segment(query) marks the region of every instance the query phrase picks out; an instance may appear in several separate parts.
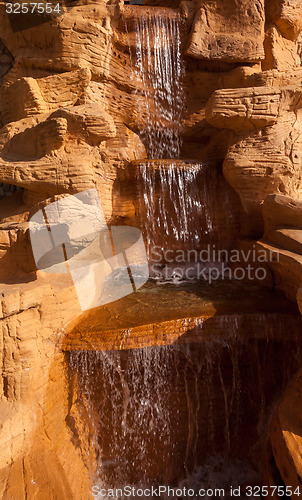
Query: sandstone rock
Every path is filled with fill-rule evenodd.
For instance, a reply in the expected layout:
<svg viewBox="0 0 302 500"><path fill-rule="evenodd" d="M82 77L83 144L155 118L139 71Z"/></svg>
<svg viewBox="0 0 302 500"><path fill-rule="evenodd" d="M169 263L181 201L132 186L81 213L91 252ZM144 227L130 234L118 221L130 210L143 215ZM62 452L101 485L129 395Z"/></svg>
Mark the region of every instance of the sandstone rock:
<svg viewBox="0 0 302 500"><path fill-rule="evenodd" d="M244 83L239 86L244 87L262 86L275 87L279 87L296 86L298 89L299 87L302 76L302 67L292 68L287 71L280 71L276 69L270 70L261 71L261 72L255 70L249 75L244 79ZM232 87L235 87L236 83L235 82L235 86L233 83ZM235 71L233 69L233 74Z"/></svg>
<svg viewBox="0 0 302 500"><path fill-rule="evenodd" d="M266 31L264 46L265 50L265 59L262 63L263 70L277 69L281 71L290 70L300 65L300 60L298 54L297 42L284 38L275 26L273 26Z"/></svg>
<svg viewBox="0 0 302 500"><path fill-rule="evenodd" d="M302 377L301 371L286 391L272 421L271 430L271 442L275 460L285 485L293 487L293 491L301 485L302 475L302 456L301 452L302 446L301 430L302 422L301 418L302 410Z"/></svg>
<svg viewBox="0 0 302 500"><path fill-rule="evenodd" d="M271 0L268 4L268 11L270 15L270 19L275 23L280 31L284 37L290 40L296 40L302 28L302 8L301 4L299 0Z"/></svg>
<svg viewBox="0 0 302 500"><path fill-rule="evenodd" d="M2 81L4 77L12 67L13 63L13 58L12 56L1 40L0 41L0 86L2 83Z"/></svg>
<svg viewBox="0 0 302 500"><path fill-rule="evenodd" d="M287 111L293 110L298 111L302 105L301 95L301 89L295 86L282 88L259 87L239 89L218 90L214 92L207 105L205 115L208 122L212 125L218 128L227 128L235 130L239 130L261 128L274 124Z"/></svg>
<svg viewBox="0 0 302 500"><path fill-rule="evenodd" d="M12 55L19 58L21 47L23 51L22 64L18 69L19 73L16 77L30 76L34 78L48 76L49 72L54 73L68 72L83 68L90 68L92 75L109 76L109 65L112 47L111 41L113 32L110 20L113 15L117 2L113 2L110 6L106 7L106 2L103 0L96 5L92 4L73 7L69 12L47 23L23 31L13 32L3 4L0 8L1 17L3 21L0 27L0 37ZM31 75L27 75L26 68L30 68Z"/></svg>
<svg viewBox="0 0 302 500"><path fill-rule="evenodd" d="M273 273L276 287L282 291L291 301L296 301L297 292L301 286L302 280L302 255L296 253L288 250L280 248L280 246L270 242L266 239L262 239L258 243L259 248L266 251L268 264ZM270 259L270 255L274 255L274 259Z"/></svg>
<svg viewBox="0 0 302 500"><path fill-rule="evenodd" d="M74 135L80 137L82 134L86 140L96 144L96 145L105 140L116 136L116 129L113 118L109 114L104 111L102 107L96 104L87 104L85 105L76 106L69 108L63 108L59 109L52 114L49 119L60 117L62 119L66 119L69 126L69 132Z"/></svg>
<svg viewBox="0 0 302 500"><path fill-rule="evenodd" d="M198 11L195 18L188 43L187 51L187 55L200 59L217 60L222 60L228 62L251 62L258 61L264 58L263 44L264 30L264 2L260 0L253 1L249 0L236 1L222 0L216 0L213 2L204 2Z"/></svg>
<svg viewBox="0 0 302 500"><path fill-rule="evenodd" d="M189 27L191 27L195 17L199 2L198 0L182 0L180 3L179 7L182 15L185 19L188 26Z"/></svg>
<svg viewBox="0 0 302 500"><path fill-rule="evenodd" d="M208 122L215 127L220 128L228 128L236 130L241 129L249 129L262 128L266 126L274 124L276 122L280 112L281 93L281 89L273 89L265 87L258 88L233 90L219 90L214 92L207 105L205 115Z"/></svg>
<svg viewBox="0 0 302 500"><path fill-rule="evenodd" d="M265 238L279 246L292 252L302 255L302 230L290 229L276 229L278 230L269 231L265 234Z"/></svg>
<svg viewBox="0 0 302 500"><path fill-rule="evenodd" d="M269 265L273 272L276 285L289 297L293 300L296 300L296 296L302 284L302 276L301 271L302 259L302 203L286 196L276 195L270 195L265 200L262 208L264 221L264 237L259 244L263 248L267 251L274 247L278 258L273 261L269 261Z"/></svg>
<svg viewBox="0 0 302 500"><path fill-rule="evenodd" d="M2 402L0 406L1 417L0 440L1 444L0 469L2 498L22 498L26 489L32 495L40 494L45 497L54 498L90 498L90 488L88 475L78 452L71 443L71 434L65 422L67 408L64 402L66 387L63 370L63 356L56 352L55 345L58 338L58 332L66 322L78 313L73 290L69 287L71 282L53 279L53 284L39 276L36 281L15 285L2 286L0 327L2 332L1 349L1 360L3 368L0 387Z"/></svg>
<svg viewBox="0 0 302 500"><path fill-rule="evenodd" d="M300 136L301 97L300 86L272 87L247 88L236 90L217 90L210 99L206 108L206 118L215 127L232 129L236 132L231 136L223 167L225 177L239 194L245 211L250 214L260 214L260 205L268 194L279 193L302 199L301 171ZM267 72L266 78L274 83L275 73ZM248 76L247 81L257 81L257 72ZM242 132L256 127L264 129L258 131ZM300 73L294 73L292 82ZM289 152L292 147L292 153Z"/></svg>
<svg viewBox="0 0 302 500"><path fill-rule="evenodd" d="M43 113L62 107L67 107L75 104L89 84L90 78L90 74L89 70L84 69L71 72L69 72L58 75L49 76L44 78L35 79L29 77L21 78L12 83L2 86L0 95L1 109L1 116L4 123L14 122L32 115Z"/></svg>
<svg viewBox="0 0 302 500"><path fill-rule="evenodd" d="M281 228L287 228L302 229L302 202L286 196L278 195L268 195L263 204L263 214L266 232Z"/></svg>
<svg viewBox="0 0 302 500"><path fill-rule="evenodd" d="M93 167L94 160L91 149L88 143L98 145L103 141L116 135L115 125L111 117L97 106L86 105L72 108L63 108L49 115L39 115L39 118L28 118L8 126L2 130L3 148L0 152L0 181L11 184L15 184L35 192L42 192L49 195L65 192L73 192L94 186L94 179L95 173ZM66 138L67 128L69 132L69 138L74 137L72 152L67 163L65 159L65 151L71 147L66 145L62 148ZM77 133L83 136L82 144L76 139ZM59 151L55 156L54 151Z"/></svg>
<svg viewBox="0 0 302 500"><path fill-rule="evenodd" d="M299 60L300 58L299 66L302 66L302 34L300 34L299 38L298 36L297 45L297 49Z"/></svg>
<svg viewBox="0 0 302 500"><path fill-rule="evenodd" d="M301 137L299 132L300 126L294 113L286 113L283 118L274 125L258 131L253 131L248 135L243 133L234 135L224 162L223 169L226 178L238 193L247 213L260 213L260 207L268 194L283 194L302 200L301 167ZM289 152L292 147L292 153Z"/></svg>

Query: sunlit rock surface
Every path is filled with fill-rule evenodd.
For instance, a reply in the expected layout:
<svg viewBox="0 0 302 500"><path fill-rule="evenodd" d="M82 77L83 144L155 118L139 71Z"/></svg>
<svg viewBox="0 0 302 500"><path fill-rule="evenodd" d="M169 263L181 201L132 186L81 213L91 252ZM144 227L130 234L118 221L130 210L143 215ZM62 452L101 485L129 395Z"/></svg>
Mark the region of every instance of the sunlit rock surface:
<svg viewBox="0 0 302 500"><path fill-rule="evenodd" d="M278 400L288 378L281 369L276 384L273 374L277 367L268 363L259 380L255 375L262 343L270 339L268 355L289 364L298 341L287 340L290 320L299 328L296 306L269 291L236 291L196 285L192 288L147 288L120 302L82 316L69 278L37 273L29 241L28 218L58 198L97 187L107 223L134 225L152 235L154 243L169 245L177 213L188 214L188 201L195 205L188 224L176 224L173 243L179 249L187 230L201 240L232 247L249 248L258 240L258 247L278 257L269 264L271 276L264 284L275 285L302 309L301 288L301 206L302 193L301 164L301 6L299 1L271 0L202 1L146 0L145 6L123 5L123 0L99 1L72 6L69 11L43 24L16 31L0 3L0 263L3 338L0 343L2 361L0 413L1 419L0 494L4 499L34 497L41 498L80 499L91 498L91 470L97 466L96 448L90 445L77 406L70 401L72 392L67 382L65 349L126 349L158 345L185 345L184 338L200 346L200 324L207 336L224 338L226 328L234 335L234 316L243 318L237 335L256 344L246 354L252 379L249 386L251 394L265 378L267 391ZM291 485L300 477L299 432L300 407L296 402L301 385L299 376L277 411L271 439L276 464L285 484ZM225 408L225 394L218 368L222 366L222 380L231 381L232 363L216 359L217 408ZM225 416L217 418L217 442L230 443L235 435L227 432ZM156 231L152 209L163 201L167 207ZM260 322L269 316L280 319L278 334ZM185 201L175 194L175 186L189 185L194 180ZM205 182L204 171L194 175L194 165L210 165L212 169ZM176 457L180 464L185 448L196 454L196 449L183 446ZM165 26L166 38L160 38L160 26ZM221 326L225 317L232 318L225 328ZM242 426L242 443L249 432ZM157 36L152 28L157 15ZM171 159L182 162L171 168ZM226 360L235 350L225 351ZM289 378L298 366L292 364ZM195 461L187 455L191 467Z"/></svg>

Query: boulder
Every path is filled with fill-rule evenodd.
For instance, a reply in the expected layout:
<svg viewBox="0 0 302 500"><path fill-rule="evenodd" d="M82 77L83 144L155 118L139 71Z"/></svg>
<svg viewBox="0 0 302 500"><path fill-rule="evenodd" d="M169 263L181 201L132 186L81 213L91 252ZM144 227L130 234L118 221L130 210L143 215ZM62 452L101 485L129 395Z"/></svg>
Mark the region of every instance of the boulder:
<svg viewBox="0 0 302 500"><path fill-rule="evenodd" d="M268 195L263 204L263 208L262 208L265 226L265 232L267 232L282 228L290 228L302 230L302 202L287 196L279 195Z"/></svg>
<svg viewBox="0 0 302 500"><path fill-rule="evenodd" d="M14 122L32 115L44 113L54 110L60 107L66 107L74 105L81 96L89 84L91 75L89 69L81 69L75 71L36 79L29 77L23 77L11 83L2 86L0 91L1 111L1 115L3 123Z"/></svg>
<svg viewBox="0 0 302 500"><path fill-rule="evenodd" d="M298 37L302 29L302 6L300 0L269 0L268 5L268 13L270 21L275 23L284 38L295 41Z"/></svg>
<svg viewBox="0 0 302 500"><path fill-rule="evenodd" d="M228 62L253 62L262 60L264 56L263 42L264 36L264 24L265 20L264 11L264 0L220 0L210 1L206 0L202 5L196 14L190 35L186 52L191 57L208 60L218 60Z"/></svg>

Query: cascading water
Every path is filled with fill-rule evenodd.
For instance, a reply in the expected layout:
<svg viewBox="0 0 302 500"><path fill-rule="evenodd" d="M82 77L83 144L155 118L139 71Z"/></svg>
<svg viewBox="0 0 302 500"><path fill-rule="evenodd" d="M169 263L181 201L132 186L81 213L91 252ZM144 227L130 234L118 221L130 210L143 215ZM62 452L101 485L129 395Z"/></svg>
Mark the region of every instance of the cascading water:
<svg viewBox="0 0 302 500"><path fill-rule="evenodd" d="M264 457L270 416L276 402L301 361L299 336L301 323L295 316L275 314L221 316L206 322L198 321L194 329L172 345L122 351L101 352L87 351L70 352L70 365L73 375L77 377L76 406L87 406L92 424L92 438L97 445L98 455L98 468L94 482L106 488L121 488L128 484L137 487L164 485L177 488L181 485L192 488L200 488L202 484L210 487L216 470L216 486L225 487L226 491L237 483L240 471L243 467L247 475L242 478L244 483L250 477L259 480L260 457ZM200 342L192 341L191 333L199 336ZM282 337L287 330L287 338Z"/></svg>
<svg viewBox="0 0 302 500"><path fill-rule="evenodd" d="M277 400L301 362L300 349L301 322L298 316L282 314L259 314L255 311L250 314L217 315L206 321L196 321L196 325L171 345L116 351L71 351L69 360L70 376L73 383L70 413L71 426L76 435L86 435L85 455L97 456L97 469L92 482L106 488L121 488L127 485L141 486L154 485L183 486L197 490L202 487L223 487L228 494L229 487L248 481L260 481L261 457L265 456L269 420ZM157 245L162 249L200 249L209 243L223 244L228 248L231 238L232 210L216 166L178 160L181 150L181 124L185 103L183 88L184 66L181 54L181 39L182 21L177 10L149 9L132 12L132 26L125 25L129 35L134 32L134 42L129 38L133 75L137 82L138 115L136 123L150 159L136 162L140 199L138 203L150 257L152 246ZM170 325L163 333L168 345ZM136 300L141 304L144 298L137 293ZM161 328L152 321L149 329ZM76 432L77 424L85 428ZM124 331L131 335L131 328Z"/></svg>
<svg viewBox="0 0 302 500"><path fill-rule="evenodd" d="M173 10L173 16L169 13L169 9L161 9L161 15L156 8L154 12L151 7L147 12L137 13L134 20L135 28L135 48L132 62L133 76L137 82L138 109L140 134L145 145L149 158L179 158L181 145L180 126L185 104L183 85L184 72L184 63L181 52L181 38L182 20L179 12ZM142 98L139 97L142 92Z"/></svg>
<svg viewBox="0 0 302 500"><path fill-rule="evenodd" d="M152 249L157 246L162 248L162 254L167 250L172 251L179 249L194 250L198 251L207 247L208 244L215 244L220 247L228 248L232 239L233 221L233 216L231 203L222 179L217 174L217 169L211 164L205 164L197 162L188 162L177 160L147 160L137 162L138 168L137 180L139 188L139 209L145 241L151 261L152 257ZM216 195L221 193L225 195L219 200Z"/></svg>
<svg viewBox="0 0 302 500"><path fill-rule="evenodd" d="M139 204L138 209L149 258L151 277L156 274L152 269L152 254L155 247L160 248L161 255L181 248L188 250L201 250L209 244L216 244L228 249L232 236L233 215L228 192L217 169L217 165L179 159L181 151L181 124L184 117L186 99L183 84L185 73L185 66L182 54L182 38L185 24L179 10L153 7L144 9L128 9L125 18L132 64L133 78L136 83L137 105L137 128L146 147L148 160L133 162L138 165L136 179L139 189ZM165 272L174 276L174 263ZM190 266L188 261L181 268ZM217 195L221 199L217 203Z"/></svg>
<svg viewBox="0 0 302 500"><path fill-rule="evenodd" d="M201 238L213 231L214 200L211 196L204 179L204 172L205 168L201 163L187 165L176 162L158 162L154 169L151 162L141 162L140 167L141 189L140 198L143 202L141 213L145 224L146 239L149 247L153 244L155 234L161 234L166 244L171 245L174 240L178 242L187 243L193 248L200 245ZM214 182L211 171L207 170L209 183Z"/></svg>

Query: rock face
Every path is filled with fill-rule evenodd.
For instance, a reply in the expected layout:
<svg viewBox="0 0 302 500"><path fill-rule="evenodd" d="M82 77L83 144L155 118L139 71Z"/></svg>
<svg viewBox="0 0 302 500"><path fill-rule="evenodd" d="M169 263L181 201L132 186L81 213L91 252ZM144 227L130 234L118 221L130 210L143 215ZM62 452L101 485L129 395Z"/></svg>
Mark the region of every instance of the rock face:
<svg viewBox="0 0 302 500"><path fill-rule="evenodd" d="M294 41L297 40L302 28L302 12L301 3L297 0L290 1L286 0L275 1L270 1L269 8L271 17L284 38Z"/></svg>
<svg viewBox="0 0 302 500"><path fill-rule="evenodd" d="M0 4L0 239L1 325L3 332L0 343L1 373L0 489L3 499L38 498L83 499L91 497L89 472L95 467L95 456L88 463L84 438L80 444L70 405L60 333L65 324L80 314L78 303L68 278L46 276L36 270L29 239L28 221L33 214L61 197L93 188L98 190L107 222L142 226L139 195L134 192L133 166L141 165L147 157L141 126L156 96L153 85L147 92L142 80L133 69L138 11L143 18L153 12L181 20L180 34L186 66L183 82L184 117L179 127L182 165L211 162L217 181L214 191L218 193L217 221L224 237L227 221L231 228L229 245L250 246L258 240L258 248L278 256L270 265L275 285L302 308L302 147L301 112L302 9L300 0L190 0L173 2L169 0L148 0L143 6L125 5L122 0L80 2L49 21L21 29L14 27L5 11L5 3ZM301 406L294 404L302 382L299 376L277 411L272 429L273 453L284 483L292 486L300 475L300 456L296 448ZM155 59L153 45L150 49L151 59Z"/></svg>
<svg viewBox="0 0 302 500"><path fill-rule="evenodd" d="M285 483L293 487L293 491L301 485L301 468L302 464L301 447L301 387L302 383L301 378L301 371L287 390L275 415L271 427L271 441L275 459L279 470Z"/></svg>
<svg viewBox="0 0 302 500"><path fill-rule="evenodd" d="M2 293L1 316L2 341L1 346L2 371L1 384L1 484L0 488L2 498L25 498L25 492L31 496L41 498L89 498L89 477L79 452L71 441L70 429L66 425L65 418L68 410L66 390L64 379L64 357L56 348L57 334L64 324L78 312L72 290L67 281L62 289L62 281L51 283L41 277L29 283L6 286Z"/></svg>
<svg viewBox="0 0 302 500"><path fill-rule="evenodd" d="M239 0L216 0L213 2L202 2L200 7L196 14L190 36L187 52L188 55L200 59L215 60L219 60L227 62L258 62L264 58L264 50L263 45L265 16L264 13L264 2L260 0L253 1L249 0L237 1Z"/></svg>
<svg viewBox="0 0 302 500"><path fill-rule="evenodd" d="M225 176L238 193L245 208L248 213L259 213L261 205L267 195L275 192L296 197L302 197L301 172L301 140L299 131L301 98L301 91L299 87L273 87L250 88L233 91L216 91L209 102L206 111L206 118L214 126L233 130L223 168ZM288 155L287 148L291 149L292 153Z"/></svg>

